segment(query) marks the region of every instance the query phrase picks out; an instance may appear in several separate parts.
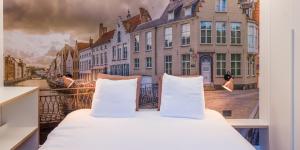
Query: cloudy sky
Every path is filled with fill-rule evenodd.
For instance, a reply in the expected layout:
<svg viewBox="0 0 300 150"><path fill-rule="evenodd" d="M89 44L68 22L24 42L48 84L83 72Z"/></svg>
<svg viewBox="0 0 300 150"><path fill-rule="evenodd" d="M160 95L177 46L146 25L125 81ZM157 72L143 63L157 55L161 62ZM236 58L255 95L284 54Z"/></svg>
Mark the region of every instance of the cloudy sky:
<svg viewBox="0 0 300 150"><path fill-rule="evenodd" d="M133 16L137 14L139 7L143 7L148 10L153 18L158 18L170 0L4 0L4 41L5 55L11 55L22 58L30 65L47 66L53 58L58 50L63 47L65 43L73 45L75 40L84 41L88 41L90 36L96 38L99 24L101 22L113 29L115 23L120 15L125 17L129 8Z"/></svg>

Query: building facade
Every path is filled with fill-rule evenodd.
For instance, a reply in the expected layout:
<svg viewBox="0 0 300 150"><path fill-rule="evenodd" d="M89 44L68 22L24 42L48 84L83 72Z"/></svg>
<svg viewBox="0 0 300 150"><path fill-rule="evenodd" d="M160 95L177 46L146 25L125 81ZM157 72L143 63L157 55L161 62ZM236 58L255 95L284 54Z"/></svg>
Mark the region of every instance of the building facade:
<svg viewBox="0 0 300 150"><path fill-rule="evenodd" d="M92 79L95 80L97 79L97 74L99 73L108 74L110 71L109 63L110 65L112 61L112 56L110 55L112 50L111 41L114 35L115 30L109 31L107 31L107 27L104 27L102 23L101 23L99 27L99 37L97 41L92 45L92 71L91 69L92 75Z"/></svg>
<svg viewBox="0 0 300 150"><path fill-rule="evenodd" d="M155 83L163 73L179 76L186 75L202 75L206 86L218 88L224 83L223 76L227 73L233 74L235 85L240 88L251 88L257 86L257 80L255 58L258 53L258 28L257 23L253 18L255 2L251 1L223 0L210 1L194 0L170 0L169 4L160 18L140 25L136 29L131 35L131 63L132 65L131 74L136 75L144 75L153 77Z"/></svg>
<svg viewBox="0 0 300 150"><path fill-rule="evenodd" d="M93 43L91 39L90 42L91 43L85 44L87 43L83 44L84 46L79 51L79 77L81 80L85 80L90 81L92 80L91 72L92 66L92 50L91 46Z"/></svg>
<svg viewBox="0 0 300 150"><path fill-rule="evenodd" d="M7 55L9 56L5 56L5 68L4 77L4 81L8 82L11 81L19 81L24 79L30 76L28 73L28 71L26 63L24 63L22 59L11 57L13 56Z"/></svg>
<svg viewBox="0 0 300 150"><path fill-rule="evenodd" d="M152 19L148 11L143 8L140 8L140 14L132 17L131 16L130 12L128 12L126 19L119 18L116 27L113 38L111 42L112 51L110 51L109 56L111 56L110 74L114 75L118 75L127 76L130 74L130 64L131 60L130 55L130 50L131 44L130 39L130 35L135 29L139 24L145 23L152 20Z"/></svg>
<svg viewBox="0 0 300 150"><path fill-rule="evenodd" d="M7 81L11 81L15 80L15 60L14 58L10 56L6 56L5 59L5 64L4 62L5 69L4 67L5 71L4 80Z"/></svg>

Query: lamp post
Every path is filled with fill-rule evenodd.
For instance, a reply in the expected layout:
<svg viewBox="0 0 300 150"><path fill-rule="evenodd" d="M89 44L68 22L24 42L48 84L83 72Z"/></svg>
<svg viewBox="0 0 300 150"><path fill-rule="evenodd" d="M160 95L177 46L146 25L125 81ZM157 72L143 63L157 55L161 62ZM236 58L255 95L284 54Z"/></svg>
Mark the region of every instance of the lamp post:
<svg viewBox="0 0 300 150"><path fill-rule="evenodd" d="M233 77L229 71L224 75L224 77L225 83L222 87L228 91L231 92L234 90L234 82Z"/></svg>

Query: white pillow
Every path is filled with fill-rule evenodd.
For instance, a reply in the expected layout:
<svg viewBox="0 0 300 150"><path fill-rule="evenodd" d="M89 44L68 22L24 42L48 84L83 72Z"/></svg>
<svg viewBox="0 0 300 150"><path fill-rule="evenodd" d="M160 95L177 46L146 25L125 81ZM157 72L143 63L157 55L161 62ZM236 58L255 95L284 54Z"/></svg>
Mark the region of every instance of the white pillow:
<svg viewBox="0 0 300 150"><path fill-rule="evenodd" d="M203 85L203 76L195 77L186 77L188 78L181 77L177 77L164 74L162 81L162 90L160 112L161 116L172 117L186 118L203 119L205 110L204 88Z"/></svg>
<svg viewBox="0 0 300 150"><path fill-rule="evenodd" d="M135 115L136 107L136 101L137 83L137 79L123 80L114 80L102 79L98 79L96 83L96 87L95 92L93 98L91 113L92 116L99 117L132 117Z"/></svg>

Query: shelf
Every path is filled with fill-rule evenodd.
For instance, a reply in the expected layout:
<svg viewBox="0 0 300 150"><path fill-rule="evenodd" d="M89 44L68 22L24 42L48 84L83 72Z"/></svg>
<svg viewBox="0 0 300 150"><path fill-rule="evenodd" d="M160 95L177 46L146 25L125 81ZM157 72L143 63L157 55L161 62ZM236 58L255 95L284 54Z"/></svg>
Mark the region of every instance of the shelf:
<svg viewBox="0 0 300 150"><path fill-rule="evenodd" d="M235 128L268 128L269 126L268 122L266 120L258 119L226 119L228 123L232 125Z"/></svg>
<svg viewBox="0 0 300 150"><path fill-rule="evenodd" d="M17 147L29 138L36 132L38 131L38 127L13 127L6 125L2 125L4 126L0 127L0 141L1 149L3 149L4 150L13 148L13 149Z"/></svg>
<svg viewBox="0 0 300 150"><path fill-rule="evenodd" d="M10 101L15 100L23 96L32 92L33 92L39 88L35 87L0 87L0 105L2 105Z"/></svg>

